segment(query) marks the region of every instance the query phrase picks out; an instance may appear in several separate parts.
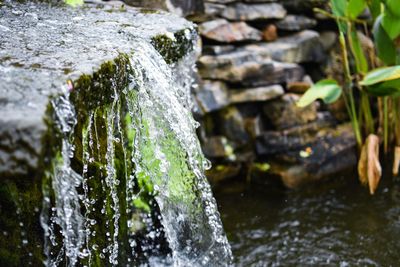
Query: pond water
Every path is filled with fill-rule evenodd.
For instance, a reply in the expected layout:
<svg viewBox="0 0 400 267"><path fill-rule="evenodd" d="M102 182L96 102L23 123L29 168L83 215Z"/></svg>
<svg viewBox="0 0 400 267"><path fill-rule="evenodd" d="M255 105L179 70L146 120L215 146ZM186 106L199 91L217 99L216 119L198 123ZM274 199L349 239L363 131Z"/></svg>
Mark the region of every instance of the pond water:
<svg viewBox="0 0 400 267"><path fill-rule="evenodd" d="M383 178L376 195L370 196L367 188L359 186L356 174L349 173L333 177L327 182L296 190L289 190L275 186L245 186L238 184L222 187L215 192L225 229L232 247L236 266L395 266L399 266L400 262L400 181L389 176Z"/></svg>

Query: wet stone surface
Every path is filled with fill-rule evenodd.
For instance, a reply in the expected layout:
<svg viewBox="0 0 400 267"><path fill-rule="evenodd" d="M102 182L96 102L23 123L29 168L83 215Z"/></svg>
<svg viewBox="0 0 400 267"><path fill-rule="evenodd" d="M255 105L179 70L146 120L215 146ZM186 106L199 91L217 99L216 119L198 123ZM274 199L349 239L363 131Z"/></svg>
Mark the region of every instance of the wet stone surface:
<svg viewBox="0 0 400 267"><path fill-rule="evenodd" d="M81 9L73 9L63 6L56 7L38 3L17 4L12 2L4 2L0 9L0 137L0 176L5 177L21 176L34 173L38 166L42 150L42 139L47 128L45 121L47 108L51 98L71 89L66 81L75 80L83 74L90 74L99 69L102 63L115 59L121 53L128 54L134 52L135 37L150 40L157 36L163 35L173 39L175 33L186 30L189 37L193 28L192 24L176 16L162 13L156 14L143 14L133 9L123 9L119 7L105 6L101 12L102 6L87 6Z"/></svg>

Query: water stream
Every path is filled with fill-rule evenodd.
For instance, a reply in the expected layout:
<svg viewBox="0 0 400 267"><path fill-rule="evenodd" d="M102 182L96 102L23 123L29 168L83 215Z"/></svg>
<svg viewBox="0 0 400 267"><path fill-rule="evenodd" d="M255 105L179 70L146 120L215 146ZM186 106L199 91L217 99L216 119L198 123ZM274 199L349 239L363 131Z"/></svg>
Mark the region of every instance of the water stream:
<svg viewBox="0 0 400 267"><path fill-rule="evenodd" d="M177 63L169 65L147 40L135 39L135 53L128 55L128 84L120 91L116 81L112 81L111 101L103 105L89 106L84 114L71 98L74 93L67 90L64 96L55 99L52 103L58 128L62 136L62 145L55 158L44 187L44 209L41 219L45 230L47 266L57 266L64 264L68 266L108 264L115 266L149 265L194 266L226 266L231 260L230 248L223 230L216 204L204 174L204 169L209 167L209 163L202 154L195 132L198 123L193 120L190 110L189 94L192 78L194 51Z"/></svg>

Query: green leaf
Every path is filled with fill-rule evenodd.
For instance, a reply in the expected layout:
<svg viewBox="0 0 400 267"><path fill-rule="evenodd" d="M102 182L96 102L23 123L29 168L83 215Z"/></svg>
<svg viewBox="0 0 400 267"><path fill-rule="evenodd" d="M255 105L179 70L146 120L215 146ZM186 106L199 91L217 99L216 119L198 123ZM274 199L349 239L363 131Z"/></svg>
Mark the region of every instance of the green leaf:
<svg viewBox="0 0 400 267"><path fill-rule="evenodd" d="M386 6L389 11L395 16L400 17L400 1L398 0L386 0Z"/></svg>
<svg viewBox="0 0 400 267"><path fill-rule="evenodd" d="M368 0L368 6L370 11L372 15L374 20L381 14L381 4L380 0Z"/></svg>
<svg viewBox="0 0 400 267"><path fill-rule="evenodd" d="M400 65L395 66L379 68L372 71L368 73L360 83L360 85L367 86L375 85L379 83L395 80L400 79Z"/></svg>
<svg viewBox="0 0 400 267"><path fill-rule="evenodd" d="M364 10L366 7L366 0L349 0L347 7L347 16L353 19L357 18Z"/></svg>
<svg viewBox="0 0 400 267"><path fill-rule="evenodd" d="M316 100L321 99L327 104L335 102L340 96L342 92L341 88L335 80L330 79L326 79L318 82L307 90L306 92L300 99L297 103L297 107L304 107L310 104Z"/></svg>
<svg viewBox="0 0 400 267"><path fill-rule="evenodd" d="M389 37L393 40L397 38L400 34L400 18L396 16L387 9L386 9L383 15L382 22L381 21L382 26L385 30Z"/></svg>
<svg viewBox="0 0 400 267"><path fill-rule="evenodd" d="M350 36L351 40L351 45L350 47L356 62L356 66L358 73L366 73L368 70L368 63L363 50L356 31L357 30L353 29L352 28Z"/></svg>
<svg viewBox="0 0 400 267"><path fill-rule="evenodd" d="M373 29L373 32L374 40L378 56L386 65L391 65L395 64L396 60L396 48L393 42L383 28L381 24L382 19L382 15L380 15L375 22Z"/></svg>
<svg viewBox="0 0 400 267"><path fill-rule="evenodd" d="M331 0L332 11L335 16L338 17L346 17L347 5L347 0ZM340 31L344 33L348 32L347 31L347 27L346 23L341 20L337 20L337 23Z"/></svg>
<svg viewBox="0 0 400 267"><path fill-rule="evenodd" d="M386 82L383 83L371 86L365 87L365 91L374 96L382 97L383 96L399 96L400 94L400 89L399 85L400 81L396 80L392 81Z"/></svg>
<svg viewBox="0 0 400 267"><path fill-rule="evenodd" d="M81 5L85 4L84 3L84 0L65 0L65 3L68 5L75 7Z"/></svg>

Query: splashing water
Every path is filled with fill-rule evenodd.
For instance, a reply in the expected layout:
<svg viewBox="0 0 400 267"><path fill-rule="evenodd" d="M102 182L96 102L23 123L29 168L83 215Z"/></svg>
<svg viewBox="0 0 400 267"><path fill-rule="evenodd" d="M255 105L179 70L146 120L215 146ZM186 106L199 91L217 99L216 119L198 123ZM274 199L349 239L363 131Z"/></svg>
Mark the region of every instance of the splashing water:
<svg viewBox="0 0 400 267"><path fill-rule="evenodd" d="M44 211L41 219L45 231L47 266L57 266L61 264L72 266L81 265L85 266L109 264L116 266L148 265L193 266L228 266L231 260L231 251L223 230L216 204L203 172L210 164L202 154L195 132L197 124L192 117L189 96L192 79L194 51L177 63L169 65L148 41L137 39L135 43L135 53L128 58L127 76L125 85L121 88L113 80L109 102L102 104L98 103L93 107L85 107L85 113L68 94L52 101L58 129L62 134L61 150L55 157L44 199Z"/></svg>

